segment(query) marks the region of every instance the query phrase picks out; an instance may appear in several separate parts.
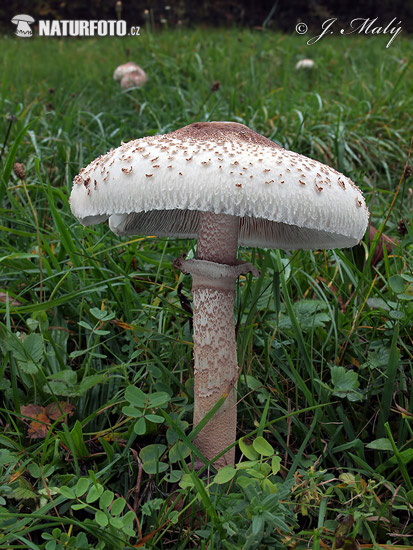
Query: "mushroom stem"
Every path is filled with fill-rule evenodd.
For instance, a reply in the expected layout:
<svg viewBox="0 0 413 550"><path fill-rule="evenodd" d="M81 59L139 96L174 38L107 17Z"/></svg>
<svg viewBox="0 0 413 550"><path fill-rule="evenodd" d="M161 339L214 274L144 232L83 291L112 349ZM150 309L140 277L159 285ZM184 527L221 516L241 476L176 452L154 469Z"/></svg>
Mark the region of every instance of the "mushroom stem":
<svg viewBox="0 0 413 550"><path fill-rule="evenodd" d="M235 441L237 416L236 407L236 386L238 371L234 318L235 276L220 278L210 274L193 275L192 291L193 295L194 385L194 425L198 424L222 396L227 395L225 402L196 437L195 445L209 461ZM225 214L201 213L198 229L197 259L233 267L236 263L239 222L239 218ZM235 449L233 448L214 463L217 468L234 463Z"/></svg>

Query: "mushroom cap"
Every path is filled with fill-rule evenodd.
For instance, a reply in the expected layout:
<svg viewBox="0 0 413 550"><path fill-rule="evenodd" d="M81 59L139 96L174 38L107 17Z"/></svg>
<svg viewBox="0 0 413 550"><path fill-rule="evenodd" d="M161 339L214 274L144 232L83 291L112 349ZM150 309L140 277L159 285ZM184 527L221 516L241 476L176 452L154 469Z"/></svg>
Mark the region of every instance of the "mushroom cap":
<svg viewBox="0 0 413 550"><path fill-rule="evenodd" d="M295 68L296 70L305 69L311 69L315 67L315 62L311 59L300 59L296 64Z"/></svg>
<svg viewBox="0 0 413 550"><path fill-rule="evenodd" d="M350 179L324 164L287 150L241 124L230 122L193 123L169 134L141 138L124 144L93 161L75 177L70 199L72 212L84 226L109 219L110 229L119 235L137 234L191 238L196 238L200 212L222 213L240 217L239 244L269 248L304 249L349 247L358 243L363 236L368 222L368 212L362 193Z"/></svg>
<svg viewBox="0 0 413 550"><path fill-rule="evenodd" d="M121 78L120 85L122 89L127 89L135 87L139 87L143 86L146 82L147 78L145 72L142 70L138 71L134 71L128 72Z"/></svg>
<svg viewBox="0 0 413 550"><path fill-rule="evenodd" d="M146 82L146 74L141 67L139 67L136 63L132 62L128 62L126 63L121 65L116 68L113 74L113 79L117 81L121 80L126 74L134 72L137 72L143 76L141 77L145 79Z"/></svg>
<svg viewBox="0 0 413 550"><path fill-rule="evenodd" d="M15 24L16 24L20 21L23 21L29 23L33 23L35 20L32 16L23 14L21 15L17 15L12 18L11 22Z"/></svg>

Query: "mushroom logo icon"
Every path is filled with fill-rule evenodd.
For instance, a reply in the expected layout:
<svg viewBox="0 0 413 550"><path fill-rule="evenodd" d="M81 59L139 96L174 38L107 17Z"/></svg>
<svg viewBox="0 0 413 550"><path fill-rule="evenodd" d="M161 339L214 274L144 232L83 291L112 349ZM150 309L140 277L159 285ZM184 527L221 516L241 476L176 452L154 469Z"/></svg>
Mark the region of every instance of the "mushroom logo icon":
<svg viewBox="0 0 413 550"><path fill-rule="evenodd" d="M17 28L15 34L20 37L32 37L33 32L30 26L35 21L33 17L24 14L22 15L18 15L13 17L11 21L13 24L17 25Z"/></svg>

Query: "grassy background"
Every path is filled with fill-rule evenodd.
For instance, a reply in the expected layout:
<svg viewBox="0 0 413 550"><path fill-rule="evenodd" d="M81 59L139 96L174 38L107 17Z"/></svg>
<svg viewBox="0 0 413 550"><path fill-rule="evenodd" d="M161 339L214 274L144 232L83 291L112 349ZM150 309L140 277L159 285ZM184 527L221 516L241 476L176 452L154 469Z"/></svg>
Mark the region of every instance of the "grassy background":
<svg viewBox="0 0 413 550"><path fill-rule="evenodd" d="M413 86L408 60L412 52L412 40L399 37L388 50L385 37L329 37L309 48L302 37L248 31L183 30L156 34L144 30L140 38L85 40L1 39L0 141L5 143L0 166L0 312L1 316L0 411L0 548L128 548L138 544L143 548L358 548L411 548L412 472L412 435L411 296L411 179L405 171L412 136ZM238 466L215 478L189 472L184 459L191 450L192 369L190 315L183 308L183 296L190 298L190 280L170 267L177 255L194 252L194 242L149 238L117 239L104 225L83 229L71 215L68 199L74 175L95 157L129 139L169 131L198 120L232 120L241 122L283 145L333 166L352 178L365 193L374 226L398 242L375 266L370 265L377 240L344 251L284 252L241 249L240 256L254 261L264 274L259 280L241 279L237 287L236 311L239 357L239 429ZM128 56L149 74L145 88L122 92L112 78L113 69ZM297 59L313 56L318 68L310 72L293 70ZM25 165L25 179L19 179L12 169L14 161ZM132 384L144 391L147 403L131 389ZM399 219L405 220L406 234L398 233ZM218 80L221 88L211 93L211 85Z"/></svg>

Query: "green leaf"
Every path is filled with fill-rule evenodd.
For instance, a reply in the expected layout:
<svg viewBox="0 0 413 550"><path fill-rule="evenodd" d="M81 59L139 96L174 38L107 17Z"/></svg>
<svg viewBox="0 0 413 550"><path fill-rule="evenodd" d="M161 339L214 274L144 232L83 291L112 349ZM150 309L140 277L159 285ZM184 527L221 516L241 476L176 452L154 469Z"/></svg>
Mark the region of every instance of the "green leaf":
<svg viewBox="0 0 413 550"><path fill-rule="evenodd" d="M113 516L109 518L109 521L112 526L117 529L122 529L123 525L122 519L118 517L113 517Z"/></svg>
<svg viewBox="0 0 413 550"><path fill-rule="evenodd" d="M129 406L125 406L123 407L122 408L122 412L127 416L133 417L135 418L139 418L143 417L143 411L134 407Z"/></svg>
<svg viewBox="0 0 413 550"><path fill-rule="evenodd" d="M70 507L74 510L78 510L83 509L87 507L87 504L83 503L79 504L74 504Z"/></svg>
<svg viewBox="0 0 413 550"><path fill-rule="evenodd" d="M141 409L146 407L148 399L148 396L138 388L134 386L128 386L125 393L125 397L128 402L132 405Z"/></svg>
<svg viewBox="0 0 413 550"><path fill-rule="evenodd" d="M107 508L110 506L113 501L114 497L114 493L113 492L109 490L105 490L101 496L99 502L99 507L102 508L106 507Z"/></svg>
<svg viewBox="0 0 413 550"><path fill-rule="evenodd" d="M393 449L392 445L389 439L387 438L380 438L375 440L374 440L367 444L366 447L370 449L386 451L392 451Z"/></svg>
<svg viewBox="0 0 413 550"><path fill-rule="evenodd" d="M108 524L108 519L107 515L103 512L104 511L98 510L95 515L95 519L99 526L102 527L106 527Z"/></svg>
<svg viewBox="0 0 413 550"><path fill-rule="evenodd" d="M271 468L273 475L277 475L280 470L281 464L281 457L279 456L273 456L271 463Z"/></svg>
<svg viewBox="0 0 413 550"><path fill-rule="evenodd" d="M253 444L249 442L246 438L241 438L239 442L239 446L241 451L246 458L250 460L254 460L258 459L259 455L257 451L254 449Z"/></svg>
<svg viewBox="0 0 413 550"><path fill-rule="evenodd" d="M178 523L179 517L179 512L176 510L174 510L168 513L168 519L171 523L176 525Z"/></svg>
<svg viewBox="0 0 413 550"><path fill-rule="evenodd" d="M171 448L168 454L170 463L175 463L182 459L186 458L190 455L191 451L187 445L182 441L177 441Z"/></svg>
<svg viewBox="0 0 413 550"><path fill-rule="evenodd" d="M77 390L76 395L79 396L83 395L86 391L95 386L101 383L105 380L106 380L107 376L106 374L95 374L87 376L81 381L81 382Z"/></svg>
<svg viewBox="0 0 413 550"><path fill-rule="evenodd" d="M35 499L37 495L32 489L31 484L24 478L20 477L18 480L18 486L13 488L11 495L17 500L25 499Z"/></svg>
<svg viewBox="0 0 413 550"><path fill-rule="evenodd" d="M62 495L69 499L75 499L76 497L75 493L72 488L70 488L67 486L61 486L59 490Z"/></svg>
<svg viewBox="0 0 413 550"><path fill-rule="evenodd" d="M262 532L264 527L264 521L262 517L257 515L253 517L251 528L252 526L252 533L256 536Z"/></svg>
<svg viewBox="0 0 413 550"><path fill-rule="evenodd" d="M395 294L403 293L405 284L405 282L401 276L399 275L394 275L390 277L388 282L391 289Z"/></svg>
<svg viewBox="0 0 413 550"><path fill-rule="evenodd" d="M368 306L373 309L382 309L386 311L390 311L390 308L386 302L383 299L379 298L369 298L367 301Z"/></svg>
<svg viewBox="0 0 413 550"><path fill-rule="evenodd" d="M182 478L179 483L179 486L184 489L194 487L194 482L192 477L191 474L186 473L184 474L183 474Z"/></svg>
<svg viewBox="0 0 413 550"><path fill-rule="evenodd" d="M274 450L272 446L261 436L258 436L253 442L253 447L256 452L260 455L266 456L270 456L274 455Z"/></svg>
<svg viewBox="0 0 413 550"><path fill-rule="evenodd" d="M43 339L40 334L34 333L27 335L23 335L19 338L15 335L9 332L4 340L5 347L8 351L12 352L14 357L18 363L20 368L27 374L36 374L38 370L38 366L42 363L44 355Z"/></svg>
<svg viewBox="0 0 413 550"><path fill-rule="evenodd" d="M343 368L345 367L337 366L330 367L332 383L333 383L333 395L344 398L347 397L351 401L360 401L363 395L355 390L359 387L358 374L354 371Z"/></svg>
<svg viewBox="0 0 413 550"><path fill-rule="evenodd" d="M233 479L236 475L237 471L233 466L229 465L221 468L216 475L214 479L214 482L219 485L224 484Z"/></svg>
<svg viewBox="0 0 413 550"><path fill-rule="evenodd" d="M159 407L163 405L166 405L171 399L170 395L168 393L164 392L154 392L154 393L147 396L149 400L149 406L152 407Z"/></svg>
<svg viewBox="0 0 413 550"><path fill-rule="evenodd" d="M69 369L65 369L53 374L48 377L49 383L43 386L43 389L46 393L51 394L60 395L68 397L76 395L77 391L77 373Z"/></svg>
<svg viewBox="0 0 413 550"><path fill-rule="evenodd" d="M391 312L390 310L389 316L393 319L397 320L401 320L405 318L405 313L401 311L397 310L392 310Z"/></svg>
<svg viewBox="0 0 413 550"><path fill-rule="evenodd" d="M148 421L159 424L164 422L165 419L161 416L153 414L146 414L145 417Z"/></svg>
<svg viewBox="0 0 413 550"><path fill-rule="evenodd" d="M146 423L144 418L143 417L138 419L134 426L134 432L139 435L144 435L146 432Z"/></svg>
<svg viewBox="0 0 413 550"><path fill-rule="evenodd" d="M117 498L113 503L110 510L110 513L115 516L120 515L124 509L126 503L125 499L121 498Z"/></svg>
<svg viewBox="0 0 413 550"><path fill-rule="evenodd" d="M330 320L330 316L325 311L328 306L324 301L318 300L303 300L294 303L293 307L297 322L303 332L307 332L318 327L324 327ZM279 329L292 329L292 322L290 316L286 315L281 315L279 322Z"/></svg>
<svg viewBox="0 0 413 550"><path fill-rule="evenodd" d="M97 319L101 321L108 321L114 318L115 317L115 313L104 310L103 311L97 308L90 308L90 313Z"/></svg>
<svg viewBox="0 0 413 550"><path fill-rule="evenodd" d="M93 485L90 489L86 498L86 503L90 503L94 502L99 499L102 494L104 489L102 485L98 484L97 485L97 486Z"/></svg>
<svg viewBox="0 0 413 550"><path fill-rule="evenodd" d="M153 474L160 473L168 469L168 464L160 462L160 458L163 454L167 448L164 444L152 444L145 447L140 451L139 455L141 459L143 468L144 471L149 474Z"/></svg>
<svg viewBox="0 0 413 550"><path fill-rule="evenodd" d="M388 462L389 464L393 465L397 463L397 459L403 464L407 465L408 464L413 461L413 448L409 448L407 449L403 449L405 450L399 452L397 457L395 456L391 457Z"/></svg>
<svg viewBox="0 0 413 550"><path fill-rule="evenodd" d="M141 508L141 512L145 515L150 516L154 514L152 513L159 511L161 508L164 502L164 500L159 498L155 498L144 503Z"/></svg>
<svg viewBox="0 0 413 550"><path fill-rule="evenodd" d="M135 516L134 512L130 510L122 517L122 522L124 527L132 527L133 524L135 520Z"/></svg>
<svg viewBox="0 0 413 550"><path fill-rule="evenodd" d="M79 321L78 324L80 327L85 328L91 331L93 330L93 327L88 323L84 321Z"/></svg>
<svg viewBox="0 0 413 550"><path fill-rule="evenodd" d="M90 482L89 478L81 477L83 478L79 478L75 487L75 491L76 497L80 498L81 497L85 494L89 487L90 483Z"/></svg>
<svg viewBox="0 0 413 550"><path fill-rule="evenodd" d="M367 365L371 368L378 368L383 367L387 365L389 361L390 349L382 346L377 349L368 353L367 361Z"/></svg>

